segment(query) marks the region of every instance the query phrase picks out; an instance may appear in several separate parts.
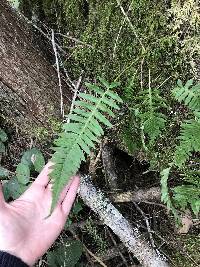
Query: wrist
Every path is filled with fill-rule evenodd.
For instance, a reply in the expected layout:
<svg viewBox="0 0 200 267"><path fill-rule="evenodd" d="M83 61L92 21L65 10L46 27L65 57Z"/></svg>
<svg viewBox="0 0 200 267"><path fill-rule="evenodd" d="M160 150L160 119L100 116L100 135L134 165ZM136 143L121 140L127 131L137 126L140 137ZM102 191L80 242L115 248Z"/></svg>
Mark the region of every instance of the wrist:
<svg viewBox="0 0 200 267"><path fill-rule="evenodd" d="M28 266L30 267L34 266L34 265L37 261L37 259L33 258L33 256L28 254L24 254L24 251L18 251L17 253L13 252L14 253L9 253L20 259Z"/></svg>
<svg viewBox="0 0 200 267"><path fill-rule="evenodd" d="M5 253L12 256L16 258L20 261L24 263L24 266L29 266L29 267L33 266L36 262L38 260L34 260L32 256L26 255L25 255L23 250L18 250L17 252L13 250L0 250L0 254L3 253ZM1 267L1 263L0 265ZM16 266L18 266L17 264Z"/></svg>
<svg viewBox="0 0 200 267"><path fill-rule="evenodd" d="M11 266L16 267L14 266L23 267L28 267L28 265L18 257L15 255L9 253L5 251L0 251L0 266L9 267L13 267Z"/></svg>

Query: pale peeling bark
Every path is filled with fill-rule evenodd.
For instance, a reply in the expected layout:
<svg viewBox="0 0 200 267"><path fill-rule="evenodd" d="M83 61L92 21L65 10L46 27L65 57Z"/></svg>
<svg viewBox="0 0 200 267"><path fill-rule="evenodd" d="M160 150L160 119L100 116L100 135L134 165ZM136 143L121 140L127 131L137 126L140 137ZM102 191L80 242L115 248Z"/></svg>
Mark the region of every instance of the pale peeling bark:
<svg viewBox="0 0 200 267"><path fill-rule="evenodd" d="M123 216L109 201L109 200L104 197L101 191L96 189L90 181L89 176L84 176L86 177L82 177L79 194L85 203L87 205L94 211L107 226L111 228L113 232L117 235L124 244L134 255L140 262L144 267L165 267L169 266L165 259L160 255L158 251L156 251L152 248L150 244L141 234L137 228L130 225L130 224Z"/></svg>
<svg viewBox="0 0 200 267"><path fill-rule="evenodd" d="M159 187L151 187L153 188L145 189L138 189L138 190L121 193L113 193L109 194L109 197L111 200L112 201L120 203L121 202L138 202L149 201L153 201L160 202L161 200L161 191Z"/></svg>
<svg viewBox="0 0 200 267"><path fill-rule="evenodd" d="M37 43L34 43L36 39L30 29L24 21L18 17L17 13L11 8L5 0L1 0L0 3L0 112L5 119L17 125L19 129L23 130L29 128L37 126L35 125L48 127L49 118L52 116L59 118L60 116L60 95L57 76L56 72L52 66L47 62L37 47ZM67 95L68 95L70 99L71 94L63 83L63 89L65 97L65 103L70 106Z"/></svg>

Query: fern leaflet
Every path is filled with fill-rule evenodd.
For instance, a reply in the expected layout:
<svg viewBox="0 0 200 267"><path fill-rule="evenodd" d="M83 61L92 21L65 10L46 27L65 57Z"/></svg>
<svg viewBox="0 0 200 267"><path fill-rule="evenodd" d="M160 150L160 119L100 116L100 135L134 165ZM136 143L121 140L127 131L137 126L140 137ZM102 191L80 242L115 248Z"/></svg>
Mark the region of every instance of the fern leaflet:
<svg viewBox="0 0 200 267"><path fill-rule="evenodd" d="M178 100L181 104L182 102L187 106L191 109L191 110L196 112L198 114L200 111L200 84L198 84L194 86L191 85L193 85L193 81L192 79L188 81L187 82L184 86L181 80L178 80L177 85L178 85L172 92L176 100Z"/></svg>
<svg viewBox="0 0 200 267"><path fill-rule="evenodd" d="M196 216L197 216L200 210L200 189L198 186L190 185L181 185L183 186L178 186L173 189L174 196L173 197L177 205L183 210L184 210L188 207L188 203L191 206L192 210Z"/></svg>
<svg viewBox="0 0 200 267"><path fill-rule="evenodd" d="M115 93L110 90L116 88L120 83L114 83L108 84L105 80L98 78L106 90L104 90L100 87L94 84L86 83L87 88L91 91L96 94L96 96L91 94L79 93L80 100L74 101L74 110L68 117L71 122L63 125L63 131L55 142L56 147L54 149L55 152L52 158L53 166L53 170L50 175L53 186L52 190L53 196L51 212L55 206L59 196L63 188L70 178L72 176L77 172L80 166L81 162L85 160L85 154L90 155L91 148L95 148L95 143L97 143L100 136L104 134L101 124L111 128L112 125L104 114L114 117L115 115L111 109L119 109L117 102L122 102L121 98Z"/></svg>
<svg viewBox="0 0 200 267"><path fill-rule="evenodd" d="M161 108L167 108L166 102L165 101L159 94L159 90L157 89L152 90L150 87L148 90L143 90L137 98L138 99L140 103L136 105L136 110L135 114L141 121L144 133L149 137L150 141L150 145L155 143L156 138L160 136L162 130L164 129L166 120L166 116L162 113L160 111Z"/></svg>
<svg viewBox="0 0 200 267"><path fill-rule="evenodd" d="M161 201L166 204L168 209L171 210L177 222L179 221L179 218L177 212L172 203L172 201L169 194L168 186L167 184L170 173L171 167L164 169L160 172L161 176Z"/></svg>
<svg viewBox="0 0 200 267"><path fill-rule="evenodd" d="M189 156L191 156L192 152L199 152L200 150L200 122L195 120L189 120L182 123L181 127L180 136L177 138L181 141L180 142L179 146L176 147L176 149L174 157L175 164L179 167L181 167L186 160L188 160Z"/></svg>

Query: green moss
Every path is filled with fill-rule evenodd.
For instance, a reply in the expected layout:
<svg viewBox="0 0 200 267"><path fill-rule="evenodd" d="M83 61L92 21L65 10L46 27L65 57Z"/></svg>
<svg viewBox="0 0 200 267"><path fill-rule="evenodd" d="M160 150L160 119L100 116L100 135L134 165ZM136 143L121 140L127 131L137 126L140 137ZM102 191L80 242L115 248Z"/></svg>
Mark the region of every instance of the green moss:
<svg viewBox="0 0 200 267"><path fill-rule="evenodd" d="M180 251L176 251L176 252L172 254L171 258L175 266L179 267L195 267L200 265L200 260L199 256L200 252L200 237L195 235L188 235L184 236L178 237L177 238L182 245Z"/></svg>
<svg viewBox="0 0 200 267"><path fill-rule="evenodd" d="M47 121L47 122L49 126L48 128L40 126L41 127L34 127L31 133L29 133L29 135L35 137L40 142L44 142L44 141L49 139L56 135L56 134L60 132L62 123L61 122L60 120L53 118L55 117L50 117Z"/></svg>
<svg viewBox="0 0 200 267"><path fill-rule="evenodd" d="M163 78L167 77L173 73L173 76L177 76L178 67L182 64L179 56L174 54L174 47L176 46L177 36L174 36L167 27L169 23L167 13L168 7L165 2L157 0L151 1L147 0L137 1L121 1L123 7L134 27L134 31L129 25L116 1L108 0L99 1L95 0L56 0L52 1L46 0L35 0L29 3L29 0L20 0L25 5L27 5L27 9L37 10L36 7L40 7L39 9L41 14L41 5L51 27L56 28L63 33L76 38L87 44L81 45L67 38L63 41L66 47L73 46L73 50L69 49L70 58L66 61L66 65L75 79L79 76L81 70L84 69L88 76L93 79L98 75L104 76L108 80L112 80L118 76L123 70L132 64L132 66L120 77L126 84L141 64L141 61L144 57L144 80L146 75L145 72L148 68L151 68L153 78L157 77L161 71L165 69L165 74L157 80L163 82ZM145 51L141 46L141 41L145 49ZM140 76L138 72L138 81Z"/></svg>
<svg viewBox="0 0 200 267"><path fill-rule="evenodd" d="M156 0L145 0L137 1L133 0L125 1L121 0L120 2L130 21L128 23L117 2L112 0L35 0L30 2L30 0L21 0L21 5L26 6L29 11L33 13L45 14L45 21L58 32L60 32L69 37L73 37L82 42L80 43L67 37L63 39L63 44L69 56L65 62L65 66L73 79L77 80L83 69L87 78L93 80L99 75L111 81L120 76L122 86L119 92L123 98L127 105L128 109L134 108L135 103L133 100L136 94L143 88L147 88L149 79L148 75L150 68L151 74L151 86L155 88L161 85L161 94L165 96L170 104L171 98L169 93L174 85L177 78L183 78L184 81L192 74L191 64L193 55L197 54L196 50L195 41L199 33L199 19L197 6L195 0L171 1L172 2ZM138 148L141 144L137 128L134 132L135 124L131 117L131 112L127 109L126 114L128 118L121 127L122 129L120 136L124 144L128 146L130 151L138 150ZM158 155L159 147L157 151L153 151L152 155ZM157 156L151 159L157 161ZM187 32L182 30L187 28ZM161 139L165 140L164 135ZM188 52L190 46L192 49Z"/></svg>

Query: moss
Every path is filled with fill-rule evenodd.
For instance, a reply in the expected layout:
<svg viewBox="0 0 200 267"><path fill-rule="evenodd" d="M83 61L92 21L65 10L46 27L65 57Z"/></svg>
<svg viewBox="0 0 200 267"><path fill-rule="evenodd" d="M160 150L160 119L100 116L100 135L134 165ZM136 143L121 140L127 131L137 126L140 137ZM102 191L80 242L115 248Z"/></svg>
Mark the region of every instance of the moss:
<svg viewBox="0 0 200 267"><path fill-rule="evenodd" d="M169 93L174 85L177 78L183 78L184 80L191 76L192 71L191 66L191 59L196 52L195 41L199 33L198 27L199 23L198 11L196 1L192 0L176 1L145 0L137 1L132 0L126 1L119 1L127 14L132 26L127 21L116 1L110 0L56 0L52 1L48 0L35 0L31 2L28 0L21 0L22 3L30 5L33 12L37 12L37 8L46 15L46 22L57 31L62 33L70 37L74 37L84 43L80 43L66 37L63 42L69 56L65 62L65 66L69 72L71 77L76 80L83 69L87 78L93 80L99 75L111 81L120 76L122 86L119 92L127 104L128 109L132 109L136 103L132 100L139 90L141 90L141 82L144 89L148 86L148 70L151 69L151 88L160 86L166 79L170 79L161 86L161 94L165 95L170 104L171 99ZM134 133L135 123L131 117L131 112L127 110L125 114L127 118L121 128L120 138L130 151L137 151L141 146L140 137L137 129ZM156 151L152 151L151 155L157 155L160 148ZM157 158L153 156L152 161L156 162ZM187 50L191 47L190 54ZM158 155L161 159L164 156ZM136 144L132 146L136 139ZM166 139L163 135L162 140Z"/></svg>
<svg viewBox="0 0 200 267"><path fill-rule="evenodd" d="M42 12L46 15L45 22L58 31L69 37L73 37L82 42L82 44L66 37L62 40L69 56L65 62L66 67L69 72L71 77L76 80L83 69L87 78L93 80L99 75L111 81L120 76L122 86L119 92L127 104L128 109L133 109L135 103L133 100L134 96L143 88L147 88L149 79L147 70L151 69L151 88L161 86L161 94L165 95L170 105L171 101L170 92L178 77L184 80L198 72L193 58L197 53L198 47L196 41L199 35L199 13L196 0L173 1L147 0L136 1L132 0L126 1L119 1L124 9L132 25L126 20L117 1L109 0L56 0L52 1L48 0L21 0L21 4L27 5L27 9L31 9L31 12ZM132 133L135 125L131 117L131 112L128 110L124 113L128 118L124 123L120 136L122 141L129 147L131 151L137 150L141 145L140 138L136 129L136 134ZM137 139L135 147L131 144ZM158 153L159 147L156 152L151 155ZM152 160L157 161L154 156ZM126 124L127 120L131 123ZM161 139L165 140L164 135Z"/></svg>
<svg viewBox="0 0 200 267"><path fill-rule="evenodd" d="M137 1L121 1L124 9L126 11L131 22L134 26L134 31L126 21L116 1L108 0L99 1L95 0L81 0L77 1L73 0L56 0L52 1L46 0L35 0L31 2L31 9L34 10L34 6L40 7L40 13L42 4L43 10L51 26L57 29L63 33L76 38L87 44L85 45L77 45L76 42L72 41L67 38L63 41L66 47L73 46L73 50L69 49L70 58L65 62L75 80L79 76L81 69L85 69L86 75L93 79L98 75L103 75L106 79L111 80L115 78L126 68L132 64L132 65L121 77L125 84L129 81L140 65L142 59L144 58L144 77L146 69L151 68L152 72L152 77L156 78L162 70L165 70L158 80L163 82L164 78L170 75L177 76L178 69L182 63L179 56L174 54L174 49L177 39L167 27L169 23L167 13L169 7L165 2L157 0L151 1L147 0ZM21 2L28 5L29 0L21 0ZM145 50L141 48L140 41L143 45ZM134 35L136 31L138 38ZM138 80L140 77L138 71ZM140 85L136 82L136 86Z"/></svg>
<svg viewBox="0 0 200 267"><path fill-rule="evenodd" d="M185 236L177 237L178 241L181 242L182 246L180 250L173 253L172 258L171 258L175 266L179 267L195 267L200 265L200 260L199 256L200 250L200 237L195 235L187 235Z"/></svg>
<svg viewBox="0 0 200 267"><path fill-rule="evenodd" d="M62 123L61 122L60 120L56 119L53 117L49 117L49 120L48 118L47 122L49 126L48 128L40 126L38 127L34 127L31 133L29 133L29 135L35 138L36 138L39 143L41 142L42 143L46 141L44 140L52 139L52 137L56 135L60 132Z"/></svg>

